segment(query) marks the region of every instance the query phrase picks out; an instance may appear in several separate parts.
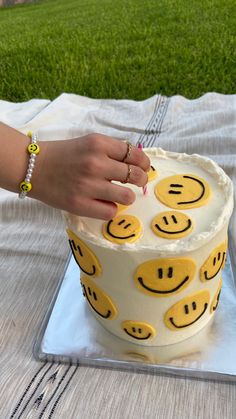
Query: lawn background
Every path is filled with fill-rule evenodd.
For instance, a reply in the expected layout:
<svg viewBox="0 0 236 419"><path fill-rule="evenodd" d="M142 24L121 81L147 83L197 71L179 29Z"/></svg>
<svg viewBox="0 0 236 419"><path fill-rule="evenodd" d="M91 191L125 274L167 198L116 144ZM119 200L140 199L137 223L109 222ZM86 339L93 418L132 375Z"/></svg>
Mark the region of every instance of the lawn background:
<svg viewBox="0 0 236 419"><path fill-rule="evenodd" d="M0 99L12 101L23 101L33 98L46 98L53 99L63 92L74 93L96 98L127 98L139 100L161 93L168 96L179 94L191 98L196 98L207 92L214 91L227 94L236 93L236 0L43 0L35 3L0 9Z"/></svg>

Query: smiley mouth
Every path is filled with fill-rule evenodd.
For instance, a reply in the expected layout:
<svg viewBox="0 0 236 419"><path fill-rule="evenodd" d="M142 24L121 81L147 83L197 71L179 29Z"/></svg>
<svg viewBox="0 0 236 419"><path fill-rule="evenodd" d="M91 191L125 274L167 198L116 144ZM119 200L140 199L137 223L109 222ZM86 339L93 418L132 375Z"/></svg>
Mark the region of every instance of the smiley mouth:
<svg viewBox="0 0 236 419"><path fill-rule="evenodd" d="M139 337L135 336L128 332L128 331L125 327L124 330L129 336L139 340L144 340L148 339L151 335L151 334L150 332L147 336L143 337Z"/></svg>
<svg viewBox="0 0 236 419"><path fill-rule="evenodd" d="M84 294L88 302L92 308L97 314L106 319L107 319L111 316L111 312L112 311L108 310L106 315L105 313L105 315L101 313L94 307L89 298L85 287L82 283L83 291L84 289Z"/></svg>
<svg viewBox="0 0 236 419"><path fill-rule="evenodd" d="M73 255L76 262L82 271L86 274L90 276L92 276L96 273L96 269L95 265L92 265L92 272L86 271L81 265L77 259L75 251L71 242L70 240L69 242L71 249Z"/></svg>
<svg viewBox="0 0 236 419"><path fill-rule="evenodd" d="M181 325L176 325L173 319L173 317L170 317L169 320L174 327L177 328L184 328L189 326L193 324L201 318L207 309L208 305L208 303L205 303L203 312L193 321L187 324Z"/></svg>
<svg viewBox="0 0 236 419"><path fill-rule="evenodd" d="M151 292L159 294L167 294L172 293L176 291L180 288L189 280L189 276L186 276L182 282L177 286L174 288L170 290L160 291L162 290L156 290L151 288L144 284L143 280L140 276L138 279L138 280L141 286Z"/></svg>
<svg viewBox="0 0 236 419"><path fill-rule="evenodd" d="M217 309L219 302L221 292L221 290L218 294L217 298L216 303L212 308L213 312L214 311Z"/></svg>
<svg viewBox="0 0 236 419"><path fill-rule="evenodd" d="M184 175L183 178L191 179L192 180L196 182L202 187L202 191L199 197L191 201L189 201L177 202L178 205L187 204L191 204L199 201L204 196L205 192L205 187L202 181L193 177L186 175ZM182 193L178 191L172 191L172 190L168 193ZM180 186L182 185L177 185ZM176 184L175 186L177 186Z"/></svg>
<svg viewBox="0 0 236 419"><path fill-rule="evenodd" d="M167 234L178 234L186 231L190 228L192 224L190 219L188 219L188 223L186 227L184 229L177 231L167 231L163 229L157 224L155 224L155 227L160 231Z"/></svg>
<svg viewBox="0 0 236 419"><path fill-rule="evenodd" d="M112 237L117 239L121 239L122 241L122 239L126 240L132 237L135 237L135 234L134 233L127 236L122 237L114 235L115 234L111 233L110 229L111 223L112 225L113 220L110 220L107 225L107 229L106 229L108 234ZM124 228L128 228L126 227L130 225L128 225Z"/></svg>
<svg viewBox="0 0 236 419"><path fill-rule="evenodd" d="M220 266L216 273L210 277L208 277L207 272L208 271L204 271L204 274L205 280L210 280L216 276L219 272L223 265L225 258L226 253L224 251L222 261Z"/></svg>

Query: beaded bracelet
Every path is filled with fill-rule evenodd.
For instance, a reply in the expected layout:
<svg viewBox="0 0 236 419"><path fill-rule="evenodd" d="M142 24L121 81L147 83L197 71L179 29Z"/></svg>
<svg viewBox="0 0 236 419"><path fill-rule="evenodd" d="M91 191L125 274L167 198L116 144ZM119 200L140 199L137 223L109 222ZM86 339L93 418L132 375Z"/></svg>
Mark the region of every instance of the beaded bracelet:
<svg viewBox="0 0 236 419"><path fill-rule="evenodd" d="M27 149L30 155L28 167L26 175L24 181L21 182L19 186L20 188L19 198L21 199L25 198L27 194L32 188L31 178L32 178L33 171L35 164L36 157L39 153L40 152L40 148L37 144L37 135L33 133L29 133L27 134L31 139L31 141Z"/></svg>

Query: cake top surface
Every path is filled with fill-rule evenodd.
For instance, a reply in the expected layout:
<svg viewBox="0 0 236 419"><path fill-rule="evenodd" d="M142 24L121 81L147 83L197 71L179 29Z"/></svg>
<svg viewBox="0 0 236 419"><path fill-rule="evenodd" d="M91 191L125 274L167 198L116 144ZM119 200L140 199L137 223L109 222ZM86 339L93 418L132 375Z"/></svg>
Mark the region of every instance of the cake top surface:
<svg viewBox="0 0 236 419"><path fill-rule="evenodd" d="M152 167L149 176L150 180L147 185L147 194L143 195L143 189L130 184L124 185L134 190L136 197L134 204L119 210L115 218L107 222L100 220L66 214L68 226L74 230L80 237L100 246L115 248L117 250L122 249L155 251L160 255L167 254L172 255L182 252L188 252L201 246L212 238L229 220L233 207L233 189L231 180L219 166L208 158L197 155L190 155L165 151L159 148L151 148L143 150L150 158Z"/></svg>

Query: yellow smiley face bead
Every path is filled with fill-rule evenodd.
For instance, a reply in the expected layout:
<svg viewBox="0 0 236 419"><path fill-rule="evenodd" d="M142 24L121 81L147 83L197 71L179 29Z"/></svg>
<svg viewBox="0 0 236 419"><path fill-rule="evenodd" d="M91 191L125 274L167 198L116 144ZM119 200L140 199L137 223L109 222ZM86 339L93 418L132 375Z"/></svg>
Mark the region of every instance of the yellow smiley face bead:
<svg viewBox="0 0 236 419"><path fill-rule="evenodd" d="M111 320L117 316L117 310L114 304L109 296L88 277L82 275L81 279L81 283L83 294L87 301L89 305L98 315L104 319Z"/></svg>
<svg viewBox="0 0 236 419"><path fill-rule="evenodd" d="M100 263L97 257L89 247L79 238L74 234L71 230L67 229L67 233L69 238L69 242L72 252L73 255L76 262L79 266L82 271L87 275L94 277L100 276L102 272L102 268Z"/></svg>
<svg viewBox="0 0 236 419"><path fill-rule="evenodd" d="M169 258L164 259L153 259L145 262L139 265L134 275L134 280L136 285L141 292L156 297L167 297L171 294L175 294L183 290L193 279L195 274L196 268L195 262L189 258Z"/></svg>
<svg viewBox="0 0 236 419"><path fill-rule="evenodd" d="M202 206L208 203L211 194L211 190L207 182L203 179L195 175L191 174L183 174L179 175L176 175L165 178L158 183L155 187L155 194L158 200L159 200L168 207L181 210L182 209L194 208Z"/></svg>
<svg viewBox="0 0 236 419"><path fill-rule="evenodd" d="M32 184L24 181L20 183L20 188L21 192L29 192L32 188Z"/></svg>
<svg viewBox="0 0 236 419"><path fill-rule="evenodd" d="M196 323L205 313L208 307L210 299L210 294L208 290L203 290L194 294L187 296L172 306L166 313L164 317L164 321L166 325L169 329L173 331L177 331L190 326Z"/></svg>
<svg viewBox="0 0 236 419"><path fill-rule="evenodd" d="M30 145L29 143L28 149L27 147L29 153L32 154L37 154L35 155L39 154L40 150L40 149L39 145L35 143L31 143Z"/></svg>
<svg viewBox="0 0 236 419"><path fill-rule="evenodd" d="M149 324L145 322L134 321L132 320L123 321L121 326L125 333L132 338L136 339L137 340L148 340L153 338L156 334L155 329Z"/></svg>
<svg viewBox="0 0 236 419"><path fill-rule="evenodd" d="M115 217L106 223L103 224L103 236L108 240L114 243L121 244L127 243L131 243L137 240L141 236L142 232L142 228L141 223L137 217L127 214L122 214L124 215L119 215Z"/></svg>
<svg viewBox="0 0 236 419"><path fill-rule="evenodd" d="M214 278L220 271L220 270L224 268L226 259L227 241L225 241L213 250L213 251L207 259L202 266L200 270L200 278L202 282L208 281Z"/></svg>
<svg viewBox="0 0 236 419"><path fill-rule="evenodd" d="M153 231L157 236L168 239L176 239L184 237L192 231L193 227L193 223L190 217L185 214L181 212L175 211L168 211L160 213L152 220L151 227Z"/></svg>

